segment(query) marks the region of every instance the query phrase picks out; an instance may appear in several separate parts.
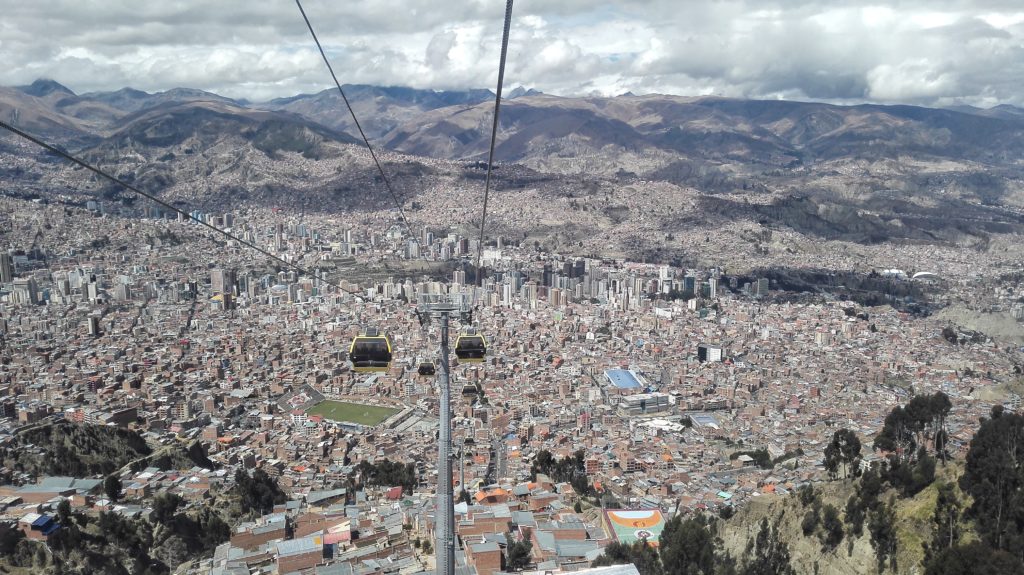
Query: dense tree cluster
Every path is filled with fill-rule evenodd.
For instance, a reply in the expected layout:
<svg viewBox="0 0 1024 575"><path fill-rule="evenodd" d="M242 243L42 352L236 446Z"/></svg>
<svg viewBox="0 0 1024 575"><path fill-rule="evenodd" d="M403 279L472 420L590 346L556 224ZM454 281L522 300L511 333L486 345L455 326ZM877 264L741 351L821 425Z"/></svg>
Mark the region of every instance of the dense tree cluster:
<svg viewBox="0 0 1024 575"><path fill-rule="evenodd" d="M0 449L0 464L11 469L38 475L58 475L80 477L110 474L132 461L150 454L151 450L144 440L137 432L119 428L97 425L62 422L27 430L15 436L15 441L8 446Z"/></svg>
<svg viewBox="0 0 1024 575"><path fill-rule="evenodd" d="M823 504L820 496L812 485L805 485L796 491L798 499L804 508L810 508L805 514L801 522L801 529L804 536L811 536L816 534L821 542L823 552L832 551L841 543L846 533L838 509L830 504Z"/></svg>
<svg viewBox="0 0 1024 575"><path fill-rule="evenodd" d="M276 504L285 503L286 497L275 479L271 477L261 469L256 469L251 476L239 468L235 475L235 485L232 491L240 497L240 506L243 513L255 512L259 514L265 514L271 512Z"/></svg>
<svg viewBox="0 0 1024 575"><path fill-rule="evenodd" d="M882 479L901 491L904 496L913 496L932 483L935 475L936 457L945 461L948 436L944 425L952 405L948 397L942 391L931 395L916 395L904 406L897 406L887 415L881 432L876 436L873 447L888 454L881 473Z"/></svg>
<svg viewBox="0 0 1024 575"><path fill-rule="evenodd" d="M605 548L604 554L592 564L598 566L631 563L636 566L641 575L793 575L789 547L779 538L778 521L771 523L766 519L761 520L759 533L748 542L741 563L722 550L722 541L716 536L716 524L699 515L685 519L677 515L667 522L656 549L643 540L630 545L612 543Z"/></svg>
<svg viewBox="0 0 1024 575"><path fill-rule="evenodd" d="M207 454L206 448L202 442L197 440L191 443L186 449L177 444L165 447L155 453L150 457L137 462L132 470L138 471L148 467L156 467L162 470L187 469L196 466L207 469L217 469L217 464L210 460Z"/></svg>
<svg viewBox="0 0 1024 575"><path fill-rule="evenodd" d="M871 512L868 518L868 527L872 546L875 550L878 571L881 572L885 569L886 565L894 571L898 568L897 555L898 539L896 529L896 521L895 500L891 498L888 502L882 503Z"/></svg>
<svg viewBox="0 0 1024 575"><path fill-rule="evenodd" d="M61 526L46 543L25 540L6 532L0 534L0 552L10 565L31 568L36 572L45 572L75 574L153 575L169 573L181 563L195 556L208 552L230 537L230 528L211 508L203 508L191 514L177 513L182 501L177 495L161 494L154 499L154 511L149 520L127 518L117 513L101 512L95 521L87 515L73 512L65 502L59 505L57 513Z"/></svg>
<svg viewBox="0 0 1024 575"><path fill-rule="evenodd" d="M965 545L945 549L940 553L926 566L925 575L964 575L987 574L1010 575L1024 575L1024 565L1019 558L1006 551L993 549L981 542L976 541Z"/></svg>
<svg viewBox="0 0 1024 575"><path fill-rule="evenodd" d="M781 541L778 535L778 524L769 524L768 518L762 518L757 536L747 544L744 565L740 572L741 575L796 575L791 565L791 556L787 545Z"/></svg>
<svg viewBox="0 0 1024 575"><path fill-rule="evenodd" d="M582 496L594 495L595 491L587 479L585 463L585 452L581 450L576 451L573 455L556 460L548 450L541 450L537 455L531 466L530 473L531 480L535 481L538 474L546 475L556 482L567 482L571 484L576 493Z"/></svg>
<svg viewBox="0 0 1024 575"><path fill-rule="evenodd" d="M961 522L962 512L962 506L956 491L956 486L951 483L942 483L938 485L935 511L933 515L933 529L932 540L923 544L925 552L925 560L926 564L945 551L959 544L962 536Z"/></svg>
<svg viewBox="0 0 1024 575"><path fill-rule="evenodd" d="M634 564L641 575L663 575L664 571L656 548L650 545L644 540L640 540L629 546L618 542L613 542L605 547L602 555L592 562L592 567L599 567L624 564Z"/></svg>
<svg viewBox="0 0 1024 575"><path fill-rule="evenodd" d="M532 543L527 539L518 540L510 532L507 537L508 545L506 551L505 570L518 571L523 569L530 565L532 561Z"/></svg>
<svg viewBox="0 0 1024 575"><path fill-rule="evenodd" d="M153 537L151 526L142 520L128 519L116 513L101 512L97 521L93 522L73 520L51 535L48 543L52 553L48 558L47 565L52 570L59 573L106 573L122 575L141 573L169 573L169 566L152 557Z"/></svg>
<svg viewBox="0 0 1024 575"><path fill-rule="evenodd" d="M849 527L849 532L855 537L860 537L863 533L863 529L865 521L869 515L877 511L880 503L880 495L886 489L885 484L876 467L867 470L856 484L855 493L851 495L846 504L845 515L846 522Z"/></svg>
<svg viewBox="0 0 1024 575"><path fill-rule="evenodd" d="M771 469L774 467L774 463L769 453L766 449L756 449L758 450L740 451L730 454L730 459L734 460L743 455L749 456L753 459L756 466L763 469Z"/></svg>
<svg viewBox="0 0 1024 575"><path fill-rule="evenodd" d="M876 436L873 445L874 449L887 452L902 462L913 460L921 448L927 448L930 442L935 455L945 458L945 445L948 437L945 428L945 422L952 405L948 397L940 391L932 395L916 395L904 406L897 406L886 416L882 431Z"/></svg>
<svg viewBox="0 0 1024 575"><path fill-rule="evenodd" d="M1018 558L1024 557L1024 490L1024 415L1002 413L1002 409L994 409L991 417L983 422L971 442L966 461L965 471L959 482L960 488L974 499L967 515L973 518L982 541L993 549L1003 550Z"/></svg>
<svg viewBox="0 0 1024 575"><path fill-rule="evenodd" d="M824 451L824 464L831 478L835 479L839 474L840 468L844 478L854 475L859 475L859 469L861 458L861 443L855 433L843 427L835 432L831 441Z"/></svg>
<svg viewBox="0 0 1024 575"><path fill-rule="evenodd" d="M405 464L385 459L377 463L371 463L365 460L360 462L356 469L359 474L361 483L367 485L391 487L401 486L405 493L412 494L417 482L415 465L411 463Z"/></svg>

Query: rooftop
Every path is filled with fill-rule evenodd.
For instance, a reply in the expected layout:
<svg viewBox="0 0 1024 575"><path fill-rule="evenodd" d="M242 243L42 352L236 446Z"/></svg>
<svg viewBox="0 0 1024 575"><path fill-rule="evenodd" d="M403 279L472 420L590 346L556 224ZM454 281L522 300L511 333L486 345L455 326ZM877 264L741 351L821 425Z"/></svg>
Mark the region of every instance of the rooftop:
<svg viewBox="0 0 1024 575"><path fill-rule="evenodd" d="M605 375L613 386L622 389L632 389L642 387L639 375L632 370L620 369L611 369L605 371Z"/></svg>

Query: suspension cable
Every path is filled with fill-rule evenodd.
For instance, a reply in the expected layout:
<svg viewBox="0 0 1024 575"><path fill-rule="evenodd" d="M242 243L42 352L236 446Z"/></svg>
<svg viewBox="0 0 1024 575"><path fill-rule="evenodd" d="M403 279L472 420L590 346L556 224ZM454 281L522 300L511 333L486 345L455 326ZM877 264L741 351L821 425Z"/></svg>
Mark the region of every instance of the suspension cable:
<svg viewBox="0 0 1024 575"><path fill-rule="evenodd" d="M504 25L501 50L492 129L490 140L488 161L485 182L485 186L476 264L477 285L482 287L483 277L481 266L482 253L484 242L485 228L490 184L494 158L496 135L499 124L499 114L510 29L513 0L507 0L504 21Z"/></svg>
<svg viewBox="0 0 1024 575"><path fill-rule="evenodd" d="M191 215L161 199L134 186L56 147L5 122L0 119L0 128L3 128L40 147L88 170L126 189L150 200L190 220L198 223L226 237L254 250L286 267L318 279L342 291L355 295L362 295L357 292L343 287L338 283L328 280L319 273L310 271L296 264L287 261L254 244Z"/></svg>
<svg viewBox="0 0 1024 575"><path fill-rule="evenodd" d="M361 126L351 105L344 92L340 83L312 26L299 0L295 1L327 68L351 116L356 127L370 154L391 197L400 213L404 227L411 237L415 238L404 210L388 179L376 154Z"/></svg>

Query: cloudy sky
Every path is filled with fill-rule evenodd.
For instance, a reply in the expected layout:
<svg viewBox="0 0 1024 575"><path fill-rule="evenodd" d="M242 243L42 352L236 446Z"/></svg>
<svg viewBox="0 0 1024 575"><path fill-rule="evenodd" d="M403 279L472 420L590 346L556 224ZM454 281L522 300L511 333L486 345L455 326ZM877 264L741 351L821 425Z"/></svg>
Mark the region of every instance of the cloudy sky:
<svg viewBox="0 0 1024 575"><path fill-rule="evenodd" d="M518 0L514 8L505 88L522 85L557 95L657 93L832 101L991 106L1004 103L1024 105L1024 3L1019 0L909 0L889 3L817 0L627 0L612 2L573 0ZM183 86L257 100L327 89L330 80L293 0L0 0L0 85L20 85L41 77L53 78L79 93L130 86L152 92ZM444 89L495 87L504 5L500 0L304 0L305 7L342 82Z"/></svg>

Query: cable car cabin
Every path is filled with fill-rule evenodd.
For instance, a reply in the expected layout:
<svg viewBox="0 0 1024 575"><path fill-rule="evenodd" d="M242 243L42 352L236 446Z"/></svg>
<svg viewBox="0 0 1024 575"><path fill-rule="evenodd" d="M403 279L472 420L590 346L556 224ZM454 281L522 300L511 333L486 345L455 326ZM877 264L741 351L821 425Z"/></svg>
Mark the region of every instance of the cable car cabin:
<svg viewBox="0 0 1024 575"><path fill-rule="evenodd" d="M418 371L419 375L424 376L430 376L435 375L435 366L433 362L427 361L421 361L418 366Z"/></svg>
<svg viewBox="0 0 1024 575"><path fill-rule="evenodd" d="M389 338L385 335L381 335L374 329L368 329L366 333L355 337L352 342L349 352L349 358L355 372L384 372L388 370L392 357L392 348Z"/></svg>
<svg viewBox="0 0 1024 575"><path fill-rule="evenodd" d="M460 334L457 339L454 351L460 362L467 363L483 363L486 353L486 342L483 336L474 332Z"/></svg>
<svg viewBox="0 0 1024 575"><path fill-rule="evenodd" d="M478 391L476 386L469 384L465 384L462 389L462 396L473 396L477 395Z"/></svg>

